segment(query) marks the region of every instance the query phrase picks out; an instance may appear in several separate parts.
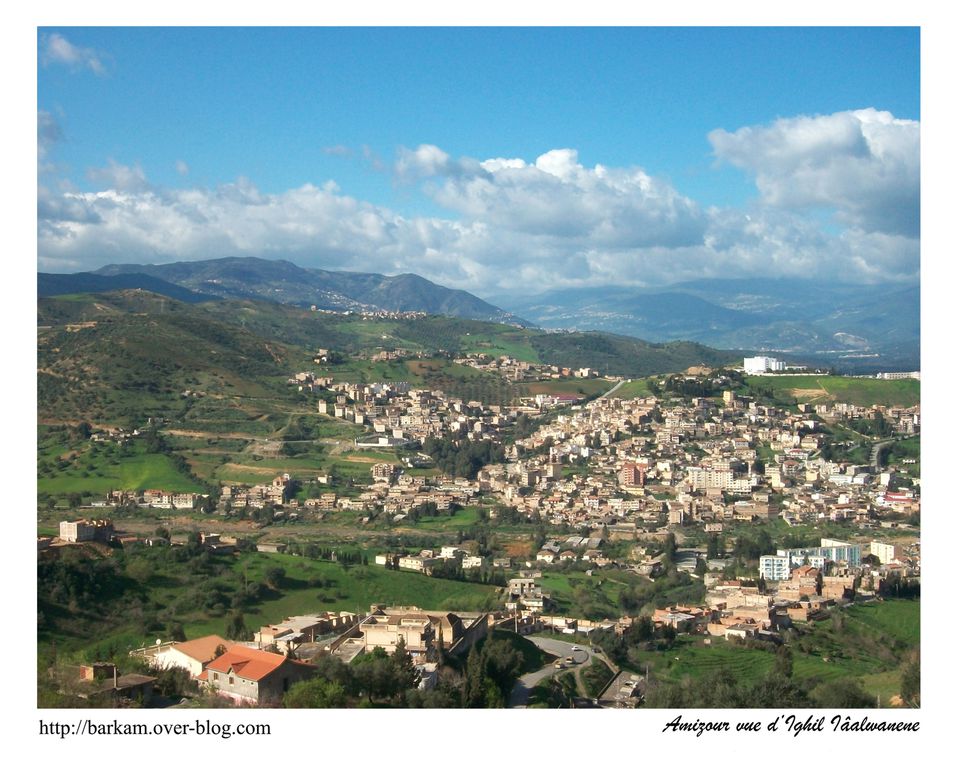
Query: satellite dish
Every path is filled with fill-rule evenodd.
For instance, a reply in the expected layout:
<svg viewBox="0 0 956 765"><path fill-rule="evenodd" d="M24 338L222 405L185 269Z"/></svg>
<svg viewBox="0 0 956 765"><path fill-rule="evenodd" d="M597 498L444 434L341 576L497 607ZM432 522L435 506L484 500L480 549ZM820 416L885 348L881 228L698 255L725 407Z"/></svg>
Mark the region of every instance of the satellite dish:
<svg viewBox="0 0 956 765"><path fill-rule="evenodd" d="M154 644L158 646L161 645L161 638L157 638Z"/></svg>

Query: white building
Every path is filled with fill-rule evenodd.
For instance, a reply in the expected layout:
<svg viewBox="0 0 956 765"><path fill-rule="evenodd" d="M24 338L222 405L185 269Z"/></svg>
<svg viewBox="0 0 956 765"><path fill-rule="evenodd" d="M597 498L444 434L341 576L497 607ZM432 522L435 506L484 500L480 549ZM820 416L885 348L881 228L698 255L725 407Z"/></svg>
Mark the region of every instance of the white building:
<svg viewBox="0 0 956 765"><path fill-rule="evenodd" d="M744 372L747 374L761 374L769 372L778 372L783 371L787 368L785 362L772 357L756 356L758 357L744 357Z"/></svg>
<svg viewBox="0 0 956 765"><path fill-rule="evenodd" d="M898 560L900 553L899 548L895 545L871 540L869 553L879 558L881 563L889 563Z"/></svg>
<svg viewBox="0 0 956 765"><path fill-rule="evenodd" d="M790 578L790 558L786 555L765 555L760 557L759 564L760 575L767 581L778 581L785 580Z"/></svg>

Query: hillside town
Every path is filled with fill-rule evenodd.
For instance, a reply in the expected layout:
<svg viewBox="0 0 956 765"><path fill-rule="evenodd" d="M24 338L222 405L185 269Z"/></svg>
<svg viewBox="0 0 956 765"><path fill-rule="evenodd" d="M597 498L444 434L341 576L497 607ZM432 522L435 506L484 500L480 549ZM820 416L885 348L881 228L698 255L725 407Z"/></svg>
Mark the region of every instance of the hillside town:
<svg viewBox="0 0 956 765"><path fill-rule="evenodd" d="M420 689L434 687L440 652L461 653L493 627L527 635L546 630L587 637L595 630L621 635L635 624L634 616L594 618L560 609L541 578L550 571L579 571L598 581L610 571L630 572L651 582L670 567L704 584L698 602L677 602L652 610L653 628L728 640L781 642L780 630L825 618L832 608L880 596L888 583L918 579L920 573L919 516L919 481L880 463L878 444L866 464L841 458L834 430L879 426L879 433L905 439L921 432L920 409L823 403L774 408L726 389L719 397L646 395L630 398L538 395L510 407L488 406L400 382L342 383L302 372L290 380L316 394L318 414L363 426L367 435L355 439L355 447L397 448L403 461L372 464L364 491L339 496L333 488L303 500L295 499L296 477L286 472L259 486L223 485L218 496L150 490L110 492L96 507L198 510L227 517L253 509L260 520L303 519L318 523L343 511L359 512L360 524L385 522L398 529L418 512L449 514L474 507L492 521L505 512L539 528L552 528L523 556L481 549L470 543L430 549L387 548L362 562L412 574L452 578L472 576L498 585L498 607L484 613L434 613L414 606L374 605L367 611L299 615L258 629L253 641L228 641L215 635L169 643L146 653L157 667L180 666L205 687L239 703L260 703L296 679L308 678L310 657L327 654L348 663L378 647L391 655L398 645L410 655ZM819 535L809 546L765 551L754 571L728 570L729 552L741 530L775 520L795 528L837 526L848 541ZM416 473L411 467L435 464L421 446L434 438L495 445L504 459L478 466L473 477ZM38 538L38 550L83 543L188 544L185 535L143 538L117 531L109 519L62 521L58 538ZM282 553L286 543L201 532L197 543L211 554ZM593 370L539 370L503 357L495 362L509 374L590 375ZM694 375L670 379L680 391L701 384ZM629 698L639 699L640 677L635 676ZM527 432L514 437L520 417ZM488 366L487 358L466 359Z"/></svg>

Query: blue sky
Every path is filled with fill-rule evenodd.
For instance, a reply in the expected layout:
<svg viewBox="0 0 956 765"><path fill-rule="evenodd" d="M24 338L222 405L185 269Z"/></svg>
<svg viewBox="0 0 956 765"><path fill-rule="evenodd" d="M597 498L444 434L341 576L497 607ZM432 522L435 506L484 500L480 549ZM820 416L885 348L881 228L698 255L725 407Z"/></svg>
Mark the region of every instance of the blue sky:
<svg viewBox="0 0 956 765"><path fill-rule="evenodd" d="M240 254L287 258L305 266L414 273L480 293L606 283L664 283L693 275L819 275L912 283L919 275L919 30L915 28L219 28L40 28L38 34L40 269L71 272L115 262L156 262Z"/></svg>

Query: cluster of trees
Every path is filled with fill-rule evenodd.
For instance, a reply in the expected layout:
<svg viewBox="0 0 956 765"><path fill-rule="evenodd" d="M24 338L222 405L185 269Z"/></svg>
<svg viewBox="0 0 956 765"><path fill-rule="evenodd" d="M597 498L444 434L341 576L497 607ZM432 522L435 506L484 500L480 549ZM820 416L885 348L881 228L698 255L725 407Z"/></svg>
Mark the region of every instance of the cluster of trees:
<svg viewBox="0 0 956 765"><path fill-rule="evenodd" d="M369 566L369 559L367 555L356 549L326 547L313 543L302 543L292 542L287 545L287 550L290 554L316 560L336 561L347 567L353 565Z"/></svg>
<svg viewBox="0 0 956 765"><path fill-rule="evenodd" d="M850 420L849 427L861 434L877 438L885 438L893 435L894 431L892 424L886 420L882 412L877 410L873 418L855 418Z"/></svg>
<svg viewBox="0 0 956 765"><path fill-rule="evenodd" d="M612 630L594 630L591 634L591 640L594 645L599 646L614 663L623 664L636 668L641 667L643 662L638 652L650 650L664 650L672 646L677 636L676 630L670 626L656 627L648 616L643 616L634 620L632 625L618 635Z"/></svg>
<svg viewBox="0 0 956 765"><path fill-rule="evenodd" d="M423 518L429 518L442 516L447 517L452 517L461 507L456 503L450 503L448 509L443 511L438 509L437 503L433 502L425 502L424 504L413 508L407 513L407 520L414 523Z"/></svg>
<svg viewBox="0 0 956 765"><path fill-rule="evenodd" d="M390 656L380 647L346 664L330 656L321 656L314 661L315 675L312 679L295 684L285 695L283 704L289 708L361 707L365 706L427 708L484 708L503 707L508 693L522 669L524 661L523 655L507 640L492 635L472 647L465 661L461 663L445 655L443 645L439 646L439 679L436 687L429 690L418 690L418 674L402 641Z"/></svg>
<svg viewBox="0 0 956 765"><path fill-rule="evenodd" d="M687 397L710 397L715 395L720 391L709 378L687 378L681 375L672 375L667 377L664 386L664 390L669 393Z"/></svg>
<svg viewBox="0 0 956 765"><path fill-rule="evenodd" d="M743 561L752 561L759 560L760 556L774 553L777 547L767 529L760 528L754 534L742 534L738 536L734 544L733 555L736 559Z"/></svg>
<svg viewBox="0 0 956 765"><path fill-rule="evenodd" d="M64 548L57 556L39 556L37 563L37 579L40 598L41 613L45 605L65 605L71 611L93 607L105 600L122 595L130 584L114 559L93 557L80 548Z"/></svg>
<svg viewBox="0 0 956 765"><path fill-rule="evenodd" d="M427 437L423 445L423 451L431 457L442 471L450 475L473 480L485 465L504 461L505 455L503 447L488 440L471 441L466 438L459 440L448 437L441 438Z"/></svg>

